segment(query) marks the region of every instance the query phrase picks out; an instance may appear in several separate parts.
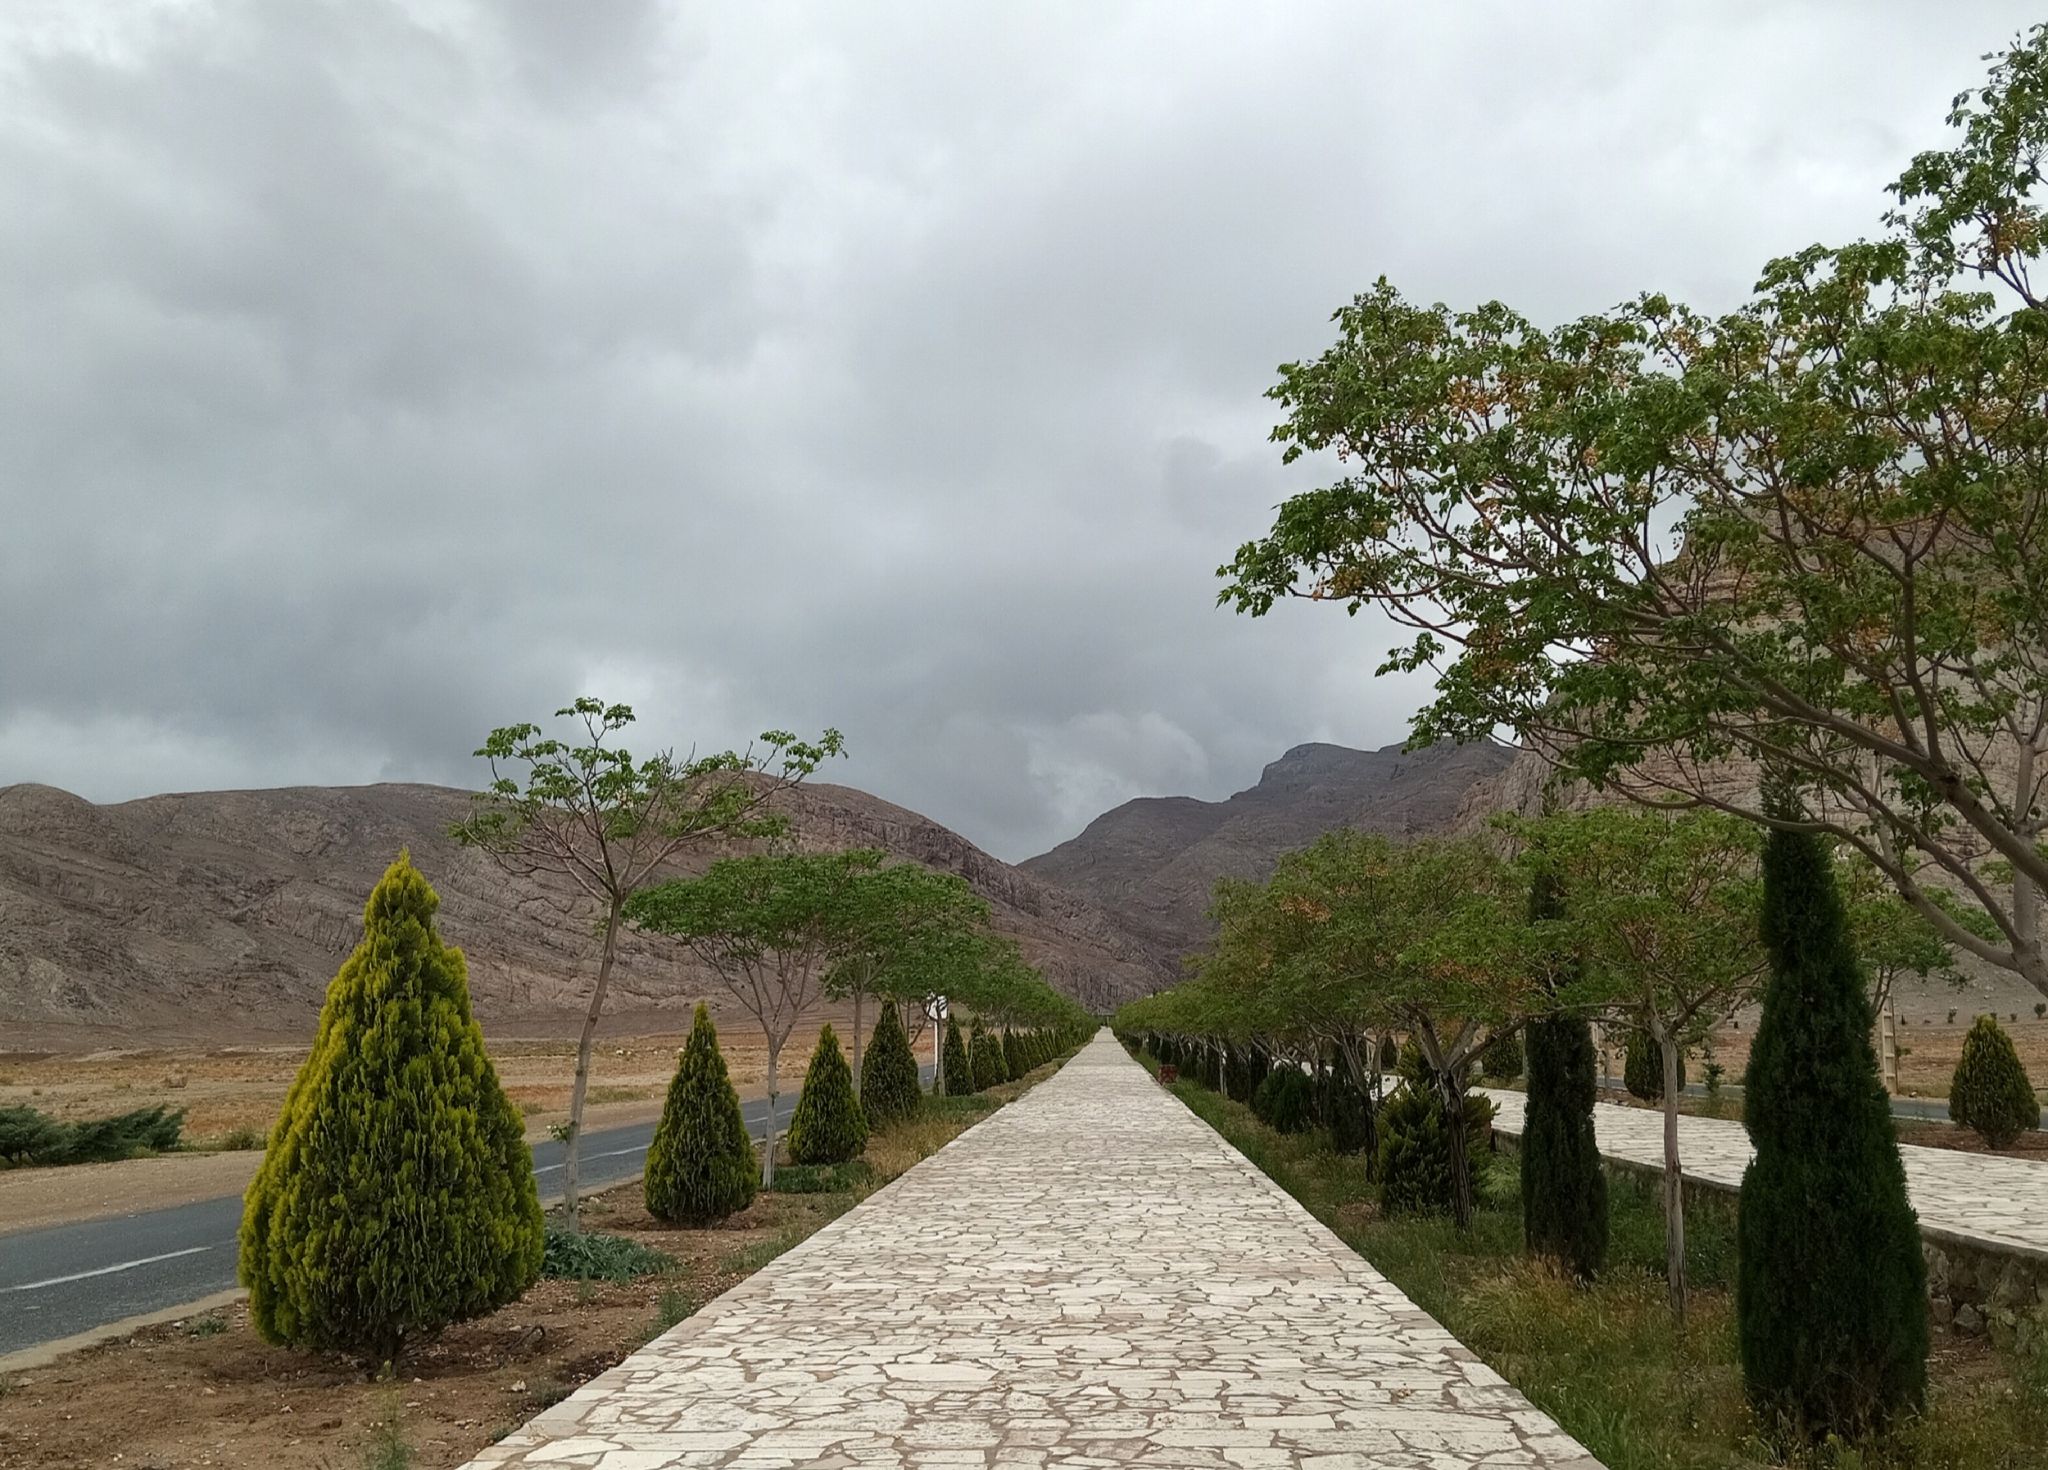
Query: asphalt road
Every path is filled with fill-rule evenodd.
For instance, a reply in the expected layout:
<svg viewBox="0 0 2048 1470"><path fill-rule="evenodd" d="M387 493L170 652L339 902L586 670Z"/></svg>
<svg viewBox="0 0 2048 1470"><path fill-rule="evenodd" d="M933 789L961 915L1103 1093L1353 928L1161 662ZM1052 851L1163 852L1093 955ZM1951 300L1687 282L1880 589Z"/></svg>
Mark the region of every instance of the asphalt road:
<svg viewBox="0 0 2048 1470"><path fill-rule="evenodd" d="M237 1233L243 1205L239 1194L194 1203L0 1236L0 1356L146 1313L173 1308L236 1287ZM581 1186L587 1190L639 1173L655 1127L653 1120L586 1134L581 1162ZM564 1144L549 1139L532 1146L535 1168L543 1199L559 1194ZM743 1113L756 1138L765 1134L766 1100L743 1102ZM796 1102L794 1093L778 1100L779 1125L785 1129Z"/></svg>

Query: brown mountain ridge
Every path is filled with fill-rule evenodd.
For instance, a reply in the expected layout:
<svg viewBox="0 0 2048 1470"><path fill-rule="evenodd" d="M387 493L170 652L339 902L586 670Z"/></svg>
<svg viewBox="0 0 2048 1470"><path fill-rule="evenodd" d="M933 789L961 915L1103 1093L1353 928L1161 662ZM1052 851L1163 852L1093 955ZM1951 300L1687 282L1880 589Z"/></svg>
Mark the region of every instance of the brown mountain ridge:
<svg viewBox="0 0 2048 1470"><path fill-rule="evenodd" d="M1347 827L1400 837L1449 831L1470 802L1488 799L1491 786L1513 759L1514 751L1494 744L1434 745L1410 752L1395 744L1371 752L1322 742L1297 746L1266 767L1257 785L1216 802L1178 796L1133 799L1093 820L1081 834L1020 865L1026 873L1090 900L1122 925L1162 965L1177 968L1183 955L1208 943L1212 928L1205 916L1214 882L1223 877L1264 879L1284 853L1307 845L1328 830Z"/></svg>
<svg viewBox="0 0 2048 1470"><path fill-rule="evenodd" d="M399 850L406 847L440 894L443 933L466 952L475 1007L485 1023L556 1029L580 1009L595 962L589 915L535 881L513 877L445 835L470 806L468 792L430 785L385 784L172 794L103 806L39 784L0 788L0 1048L121 1040L217 1042L308 1034L327 983L358 938L365 895ZM808 783L785 798L798 844L810 848L869 846L964 877L992 906L996 928L1015 937L1056 986L1091 1006L1106 1007L1169 982L1170 972L1087 899L1018 871L929 819L850 787ZM709 993L713 982L672 946L634 935L624 945L609 1007L614 1015L679 1010Z"/></svg>

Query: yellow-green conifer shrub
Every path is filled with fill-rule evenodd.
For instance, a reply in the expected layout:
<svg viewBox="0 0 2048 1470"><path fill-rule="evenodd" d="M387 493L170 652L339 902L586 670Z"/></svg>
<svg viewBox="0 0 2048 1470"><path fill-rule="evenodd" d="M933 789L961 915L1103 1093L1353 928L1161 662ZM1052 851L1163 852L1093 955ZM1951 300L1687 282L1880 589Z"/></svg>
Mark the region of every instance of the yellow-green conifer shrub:
<svg viewBox="0 0 2048 1470"><path fill-rule="evenodd" d="M755 1199L760 1163L706 1005L700 1003L647 1156L643 1186L648 1211L664 1221L692 1225L711 1224L747 1207Z"/></svg>
<svg viewBox="0 0 2048 1470"><path fill-rule="evenodd" d="M245 1197L239 1268L257 1330L271 1341L351 1352L377 1363L393 1362L409 1339L493 1310L518 1296L539 1275L544 1226L521 1117L500 1086L470 1007L463 954L441 942L432 921L439 899L403 852L368 898L362 939L329 987L312 1051L289 1092L263 1162Z"/></svg>

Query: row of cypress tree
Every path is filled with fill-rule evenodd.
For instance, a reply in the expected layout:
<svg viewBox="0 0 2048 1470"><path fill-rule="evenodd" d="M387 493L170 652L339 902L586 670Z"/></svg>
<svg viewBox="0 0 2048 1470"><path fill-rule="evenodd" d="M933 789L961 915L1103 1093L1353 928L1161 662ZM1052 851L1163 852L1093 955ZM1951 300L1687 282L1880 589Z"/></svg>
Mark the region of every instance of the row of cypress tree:
<svg viewBox="0 0 2048 1470"><path fill-rule="evenodd" d="M1755 1152L1740 1189L1736 1304L1743 1377L1759 1418L1792 1440L1863 1437L1925 1401L1928 1325L1921 1243L1871 1038L1872 1006L1825 846L1809 831L1772 829L1764 847L1762 936L1771 967L1745 1081L1745 1121ZM1608 1252L1609 1207L1606 1171L1595 1140L1596 1053L1588 1020L1558 1005L1525 1022L1526 1110L1521 1146L1521 1199L1526 1248L1581 1282L1600 1275ZM1282 1132L1307 1126L1295 1097L1296 1067L1271 1068L1265 1049L1212 1038L1147 1035L1143 1044L1189 1079L1225 1091ZM1426 1116L1436 1088L1407 1086L1379 1110L1377 1166L1387 1207L1431 1207L1441 1192L1442 1118ZM1957 1117L2006 1132L2035 1124L2038 1106L1995 1022L1974 1030L1958 1075ZM1539 871L1528 898L1532 921L1562 918L1568 899L1553 876ZM1334 1095L1325 1083L1310 1089L1315 1121L1355 1138L1362 1130L1322 1099ZM1553 996L1571 990L1574 978L1568 966L1550 978ZM1502 1048L1486 1060L1490 1071L1512 1064ZM1646 1068L1631 1067L1640 1088L1652 1085Z"/></svg>
<svg viewBox="0 0 2048 1470"><path fill-rule="evenodd" d="M500 1085L471 1008L463 954L443 942L434 923L439 898L403 852L368 897L362 938L329 986L312 1051L295 1078L245 1201L237 1265L257 1330L269 1340L352 1353L374 1364L391 1364L417 1337L504 1305L529 1287L541 1271L546 1231L521 1116ZM758 1159L706 1007L698 1006L647 1155L644 1188L650 1214L677 1224L706 1225L746 1208L758 1189ZM867 1053L858 1096L840 1042L829 1025L822 1028L786 1138L797 1163L833 1165L859 1156L872 1129L914 1117L923 1101L918 1071L898 1010L885 1006ZM1022 1074L1080 1039L1064 1031L1014 1030L998 1037L975 1025L972 1057L958 1071L982 1087ZM947 1052L965 1051L954 1022Z"/></svg>

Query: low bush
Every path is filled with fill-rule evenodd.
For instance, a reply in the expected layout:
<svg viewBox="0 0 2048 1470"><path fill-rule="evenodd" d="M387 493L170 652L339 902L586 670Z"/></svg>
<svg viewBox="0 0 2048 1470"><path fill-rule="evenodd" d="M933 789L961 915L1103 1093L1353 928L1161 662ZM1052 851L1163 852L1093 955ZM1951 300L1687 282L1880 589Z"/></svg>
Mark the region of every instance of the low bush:
<svg viewBox="0 0 2048 1470"><path fill-rule="evenodd" d="M1979 1016L1966 1036L1958 1064L1952 1076L1949 1103L1950 1116L1955 1123L1972 1128L1992 1147L2002 1148L2011 1144L2021 1132L2040 1127L2041 1110L2029 1079L2009 1037L1993 1015Z"/></svg>
<svg viewBox="0 0 2048 1470"><path fill-rule="evenodd" d="M864 1192L878 1181L877 1171L862 1159L830 1164L790 1164L778 1166L772 1187L775 1192L797 1194Z"/></svg>
<svg viewBox="0 0 2048 1470"><path fill-rule="evenodd" d="M1305 1131L1312 1124L1312 1086L1306 1074L1290 1063L1282 1063L1271 1070L1255 1090L1250 1105L1255 1115L1279 1133L1289 1134Z"/></svg>
<svg viewBox="0 0 2048 1470"><path fill-rule="evenodd" d="M185 1112L156 1106L104 1118L73 1123L56 1119L29 1105L0 1107L0 1167L54 1166L119 1160L168 1151L178 1146Z"/></svg>
<svg viewBox="0 0 2048 1470"><path fill-rule="evenodd" d="M1381 1108L1379 1119L1380 1141L1377 1168L1382 1209L1391 1214L1448 1211L1453 1203L1451 1137L1445 1125L1444 1105L1433 1087L1405 1085ZM1495 1110L1485 1098L1468 1094L1464 1110L1468 1161L1476 1171L1486 1148L1489 1127Z"/></svg>
<svg viewBox="0 0 2048 1470"><path fill-rule="evenodd" d="M1638 1029L1629 1032L1624 1063L1624 1086L1631 1095L1644 1102L1660 1102L1664 1094L1664 1077L1661 1045L1645 1031ZM1687 1082L1684 1061L1681 1054L1678 1071L1679 1086L1681 1091Z"/></svg>
<svg viewBox="0 0 2048 1470"><path fill-rule="evenodd" d="M595 1232L571 1231L551 1223L545 1233L542 1273L547 1278L620 1282L665 1271L675 1264L672 1257L625 1237Z"/></svg>

